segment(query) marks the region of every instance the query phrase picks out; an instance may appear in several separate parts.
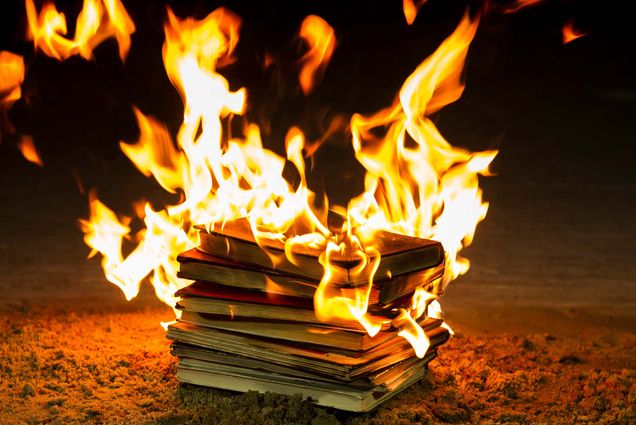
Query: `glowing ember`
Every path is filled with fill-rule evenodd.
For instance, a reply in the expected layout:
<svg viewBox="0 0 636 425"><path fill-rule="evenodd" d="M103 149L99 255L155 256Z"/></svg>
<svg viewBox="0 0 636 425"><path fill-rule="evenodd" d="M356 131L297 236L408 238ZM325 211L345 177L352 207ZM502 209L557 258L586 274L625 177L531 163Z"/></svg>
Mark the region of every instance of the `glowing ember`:
<svg viewBox="0 0 636 425"><path fill-rule="evenodd" d="M33 0L26 0L26 7L28 23L28 39L32 40L36 49L53 58L60 60L64 60L74 55L80 55L86 59L91 59L93 48L109 37L114 37L118 42L120 59L124 60L128 53L131 44L130 36L135 30L134 24L119 0L84 0L83 7L77 18L75 29L75 35L73 39L67 38L67 22L64 14L57 11L56 7L52 3L46 2L38 14Z"/></svg>
<svg viewBox="0 0 636 425"><path fill-rule="evenodd" d="M87 245L103 255L102 263L107 279L119 286L128 300L137 295L141 281L148 275L159 298L174 307L173 292L191 282L177 278L176 255L199 244L195 224L205 224L212 228L238 218L247 218L257 242L275 239L284 242L287 259L294 263L294 246L305 245L320 249L324 274L314 296L315 315L324 322L333 318L356 320L372 335L389 322L413 345L419 357L424 355L430 343L416 320L425 314L438 317L441 313L434 295L418 290L409 309L401 309L395 318L370 316L367 312L370 291L380 258L373 236L380 230L439 240L446 250L446 272L442 286L468 270L468 262L456 254L471 241L477 224L488 211L478 186L478 174L485 175L496 151L472 153L448 145L427 115L458 99L463 91L460 76L468 48L479 24L465 16L453 34L405 81L394 105L368 117L355 114L350 121L356 158L366 168L365 192L351 200L347 208L333 208L343 216L343 228L336 233L327 227L327 201L321 210L314 206L314 193L307 187L304 158L305 138L300 128L290 127L286 139L286 159L263 147L258 126L247 123L242 135L228 134L228 120L245 112L246 89L231 91L227 80L216 69L232 61L241 22L238 16L221 7L202 20L180 19L168 10L163 55L166 72L184 101L184 119L174 143L164 125L136 110L141 136L135 144L120 144L123 151L143 174L154 177L167 192L184 194L179 202L156 211L147 203L142 216L146 227L132 236L128 218L120 218L92 195L90 219L81 221ZM310 46L300 78L302 90L307 94L314 86L334 50L334 32L323 19L311 15L304 20L300 33ZM351 289L337 288L331 280L334 269L330 259L336 252L361 259L351 274L369 273L369 284ZM287 161L296 168L301 182L295 187L282 176ZM137 244L128 256L121 255L124 238ZM377 129L385 129L380 138Z"/></svg>
<svg viewBox="0 0 636 425"><path fill-rule="evenodd" d="M303 65L299 75L300 84L304 94L309 94L320 80L323 73L332 56L335 46L335 34L333 29L326 21L319 17L314 15L309 15L302 22L299 35L308 45L309 49L301 61Z"/></svg>

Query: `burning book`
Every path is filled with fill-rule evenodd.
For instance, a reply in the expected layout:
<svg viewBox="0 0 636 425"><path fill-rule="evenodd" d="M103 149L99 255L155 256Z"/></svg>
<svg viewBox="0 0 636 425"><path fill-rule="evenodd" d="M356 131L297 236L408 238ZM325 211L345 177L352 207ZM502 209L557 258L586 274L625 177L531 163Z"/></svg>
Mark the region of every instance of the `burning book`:
<svg viewBox="0 0 636 425"><path fill-rule="evenodd" d="M365 170L363 191L349 198L345 206L319 202L308 182L306 161L325 140L306 140L303 130L291 124L286 134L284 157L264 146L259 126L247 114L247 89L235 89L217 67L233 62L242 19L226 8L219 8L201 20L178 17L168 8L163 53L166 74L184 101L184 118L174 141L165 125L135 108L140 134L137 143L121 143L122 150L145 176L151 176L179 201L156 208L149 202L136 210L144 226L136 233L130 219L118 215L91 194L89 219L80 222L93 254L100 252L106 278L123 290L128 301L138 295L141 282L148 277L157 295L182 318L167 331L180 362L179 376L181 380L243 391L250 388L287 393L299 391L321 404L364 412L414 382L448 336L436 298L453 279L468 271L469 262L458 254L472 241L477 224L485 217L488 207L479 188L479 175L487 175L496 151L471 152L448 144L436 127L430 115L459 98L463 90L462 67L479 22L466 14L451 35L407 77L392 104L372 115L352 114L347 128L355 158ZM334 30L322 19L310 16L300 33L309 46L300 79L304 94L310 92L336 47ZM335 231L328 225L331 212L341 217L342 227ZM234 117L241 117L241 127L231 125Z"/></svg>
<svg viewBox="0 0 636 425"><path fill-rule="evenodd" d="M368 411L421 378L428 362L436 357L436 347L448 340L449 334L441 319L414 314L414 322L428 345L420 359L409 343L399 335L400 320L393 321L412 306L416 292L427 290L428 295L439 289L444 270L444 254L439 243L384 232L377 237L379 263L374 271L385 270L384 275L367 288L369 277L359 278L366 273L363 266L356 274L349 272L357 266L352 259L341 254L334 261L341 270L332 290L367 295L369 321L379 324L379 330L372 337L358 321L339 318L321 320L314 309L314 298L321 283L319 252L303 245L294 251L303 260L294 263L286 258L282 244L270 241L264 246L259 246L243 220L227 223L221 231L200 230L201 246L179 255L180 277L197 280L193 284L180 290L175 294L180 300L176 306L182 313L179 321L168 328L168 337L173 341L173 352L179 359L177 378L184 382L239 391L255 390L289 394L300 393L321 405L352 411Z"/></svg>

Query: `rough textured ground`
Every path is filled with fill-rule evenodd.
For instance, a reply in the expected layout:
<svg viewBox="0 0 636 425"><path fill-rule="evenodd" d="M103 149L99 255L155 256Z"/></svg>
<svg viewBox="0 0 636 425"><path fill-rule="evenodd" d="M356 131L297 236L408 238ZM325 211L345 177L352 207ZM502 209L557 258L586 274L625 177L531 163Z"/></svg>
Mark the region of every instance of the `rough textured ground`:
<svg viewBox="0 0 636 425"><path fill-rule="evenodd" d="M44 307L14 307L2 315L0 322L0 424L70 423L247 424L325 424L500 423L582 423L627 424L636 422L636 338L633 334L611 330L583 332L584 337L558 336L548 333L521 336L508 333L466 335L461 332L440 350L440 357L431 364L430 372L424 379L372 413L360 415L319 408L299 398L252 393L243 395L179 384L174 377L175 359L171 357L159 321L170 316L164 309L68 312Z"/></svg>

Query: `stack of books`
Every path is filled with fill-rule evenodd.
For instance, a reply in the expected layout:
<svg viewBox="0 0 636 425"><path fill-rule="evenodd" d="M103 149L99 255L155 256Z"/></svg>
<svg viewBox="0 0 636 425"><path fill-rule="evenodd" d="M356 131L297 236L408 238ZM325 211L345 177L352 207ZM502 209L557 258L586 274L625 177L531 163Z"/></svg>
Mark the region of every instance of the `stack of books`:
<svg viewBox="0 0 636 425"><path fill-rule="evenodd" d="M177 306L182 312L181 318L168 328L167 336L172 342L172 352L178 359L177 377L182 382L244 392L251 390L292 395L300 393L319 405L360 412L368 411L420 379L424 375L427 365L436 355L436 348L450 337L441 320L423 315L418 321L430 341L430 346L423 358L418 358L410 344L388 323L372 338L357 321L337 319L324 323L315 316L313 298L324 270L318 259L319 252L308 245L294 246L294 263L286 260L283 243L275 241L257 244L245 221L227 223L219 232L200 229L200 247L181 253L179 276L196 281L175 293L180 299ZM375 244L381 256L369 296L369 314L392 317L402 307L409 308L415 289L421 287L433 295L439 291L444 270L444 251L438 242L381 232L376 237ZM370 266L355 274L350 272L356 263L353 259L336 255L330 259L334 267L331 282L345 290L368 284Z"/></svg>

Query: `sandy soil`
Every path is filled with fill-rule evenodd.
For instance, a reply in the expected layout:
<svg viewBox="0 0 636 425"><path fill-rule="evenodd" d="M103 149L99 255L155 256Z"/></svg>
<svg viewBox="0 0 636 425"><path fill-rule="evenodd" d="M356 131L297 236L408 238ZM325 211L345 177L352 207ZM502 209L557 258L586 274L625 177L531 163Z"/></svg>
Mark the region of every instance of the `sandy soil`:
<svg viewBox="0 0 636 425"><path fill-rule="evenodd" d="M577 338L544 333L518 335L506 333L468 335L462 331L440 350L440 357L431 364L430 372L424 379L372 413L360 415L319 408L297 398L253 393L238 395L228 392L179 384L175 378L175 359L170 356L163 330L157 322L170 316L163 308L130 308L107 311L65 311L46 307L22 307L4 313L0 319L0 422L4 424L136 423L179 424L213 423L218 424L318 424L505 423L582 423L627 424L636 422L636 338L632 333L592 330Z"/></svg>

